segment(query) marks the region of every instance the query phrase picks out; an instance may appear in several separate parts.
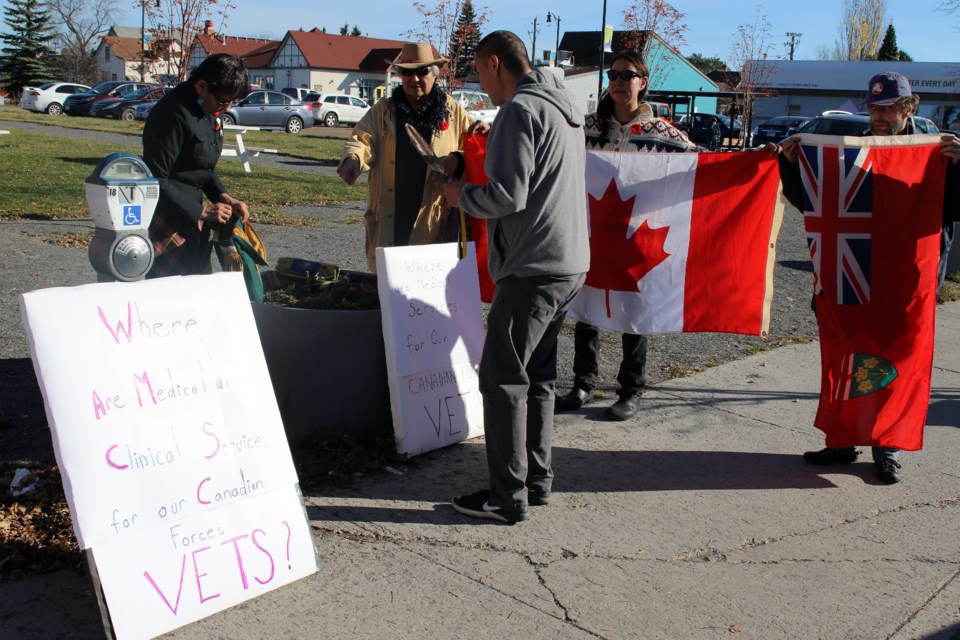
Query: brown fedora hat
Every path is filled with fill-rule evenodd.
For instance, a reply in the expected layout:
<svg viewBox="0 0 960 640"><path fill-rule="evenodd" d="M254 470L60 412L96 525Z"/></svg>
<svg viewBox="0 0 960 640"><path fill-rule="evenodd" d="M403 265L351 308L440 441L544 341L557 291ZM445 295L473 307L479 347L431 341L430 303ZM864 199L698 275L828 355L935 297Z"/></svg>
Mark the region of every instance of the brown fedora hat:
<svg viewBox="0 0 960 640"><path fill-rule="evenodd" d="M400 68L413 69L434 65L440 67L447 63L448 59L436 56L432 45L423 43L408 43L403 45L402 49L398 58L394 61L386 60L387 63Z"/></svg>

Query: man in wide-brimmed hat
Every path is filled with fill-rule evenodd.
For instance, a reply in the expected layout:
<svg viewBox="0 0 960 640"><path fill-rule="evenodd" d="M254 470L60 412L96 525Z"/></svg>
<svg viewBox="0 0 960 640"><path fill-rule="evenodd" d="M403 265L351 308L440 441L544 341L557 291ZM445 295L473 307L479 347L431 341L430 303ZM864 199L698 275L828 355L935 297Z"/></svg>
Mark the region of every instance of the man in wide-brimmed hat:
<svg viewBox="0 0 960 640"><path fill-rule="evenodd" d="M427 165L410 140L404 125L410 123L430 145L434 153L441 158L449 174L461 174L463 166L462 157L452 154L460 149L462 135L478 128L464 108L446 94L436 82L440 69L446 62L430 44L408 43L403 46L399 55L391 64L401 75L401 91L394 91L392 96L377 103L354 128L352 136L343 147L338 173L347 184L353 184L363 171L370 170L368 204L365 216L366 252L369 269L376 271L375 250L378 246L389 247L442 241L441 232L445 225L445 208L439 184L429 178Z"/></svg>

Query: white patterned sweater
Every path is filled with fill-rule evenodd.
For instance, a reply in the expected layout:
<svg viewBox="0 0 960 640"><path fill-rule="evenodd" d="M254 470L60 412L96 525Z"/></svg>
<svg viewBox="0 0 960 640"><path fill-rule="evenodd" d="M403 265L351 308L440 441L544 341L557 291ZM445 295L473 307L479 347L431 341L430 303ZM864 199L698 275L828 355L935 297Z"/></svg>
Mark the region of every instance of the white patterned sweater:
<svg viewBox="0 0 960 640"><path fill-rule="evenodd" d="M620 123L615 117L611 117L605 138L601 138L599 120L596 111L587 115L585 121L586 150L633 152L675 152L698 151L698 146L689 140L686 134L655 115L651 107L645 103L641 103L638 115L628 123Z"/></svg>

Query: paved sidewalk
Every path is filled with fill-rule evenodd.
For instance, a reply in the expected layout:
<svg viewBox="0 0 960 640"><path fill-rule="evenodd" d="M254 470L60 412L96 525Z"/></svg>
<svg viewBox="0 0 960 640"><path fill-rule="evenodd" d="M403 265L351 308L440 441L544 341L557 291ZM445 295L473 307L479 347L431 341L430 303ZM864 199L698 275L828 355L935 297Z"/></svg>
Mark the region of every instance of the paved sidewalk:
<svg viewBox="0 0 960 640"><path fill-rule="evenodd" d="M167 635L176 639L343 638L549 638L928 639L960 639L960 346L960 303L939 307L933 390L924 451L902 454L905 480L895 487L877 483L870 460L844 467L816 468L801 462L800 452L822 447L822 435L811 426L817 400L819 361L818 343L785 347L655 386L644 398L645 411L627 424L602 421L603 403L557 418L555 503L533 509L532 520L510 527L460 517L446 502L454 495L481 487L486 475L482 441L473 441L426 455L423 468L361 481L354 487L306 497L322 565L321 573ZM96 605L83 573L58 572L0 586L0 638L102 638Z"/></svg>

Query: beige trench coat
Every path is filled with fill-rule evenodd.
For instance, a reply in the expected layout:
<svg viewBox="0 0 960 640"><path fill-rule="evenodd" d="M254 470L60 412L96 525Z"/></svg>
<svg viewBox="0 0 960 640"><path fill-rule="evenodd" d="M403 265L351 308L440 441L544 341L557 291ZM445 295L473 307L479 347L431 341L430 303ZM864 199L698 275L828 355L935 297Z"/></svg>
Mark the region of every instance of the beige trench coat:
<svg viewBox="0 0 960 640"><path fill-rule="evenodd" d="M395 109L390 99L381 99L354 128L350 139L343 146L340 163L351 156L358 157L362 171L370 171L368 182L369 189L367 210L364 217L366 236L365 248L369 270L376 272L375 248L394 246L395 189L396 125ZM434 242L440 233L444 206L442 191L430 178L431 172L427 171L423 198L410 238L410 244L428 244ZM463 107L447 96L447 129L432 137L430 141L434 153L441 158L459 149L462 136L472 123L472 119Z"/></svg>

